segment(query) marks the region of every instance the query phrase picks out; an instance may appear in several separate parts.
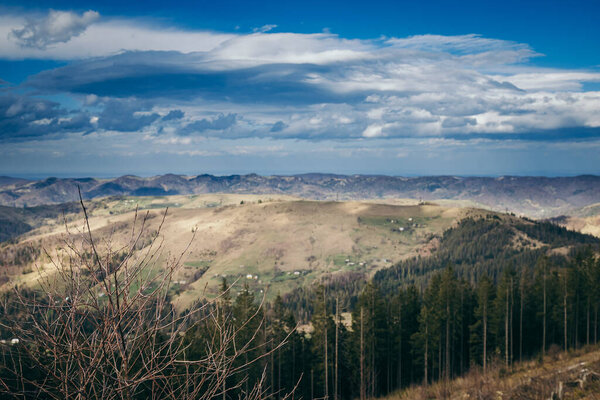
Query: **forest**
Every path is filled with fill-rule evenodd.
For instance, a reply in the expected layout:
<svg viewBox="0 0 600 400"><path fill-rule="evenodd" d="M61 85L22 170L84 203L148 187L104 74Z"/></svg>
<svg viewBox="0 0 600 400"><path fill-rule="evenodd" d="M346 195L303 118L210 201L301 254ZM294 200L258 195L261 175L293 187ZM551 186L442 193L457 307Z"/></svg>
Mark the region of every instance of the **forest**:
<svg viewBox="0 0 600 400"><path fill-rule="evenodd" d="M1 337L18 337L20 342L0 344L3 360L0 367L0 392L18 398L210 398L333 399L376 398L414 384L428 384L457 377L473 368L488 369L491 364L501 364L508 373L515 361L536 358L543 360L549 354L598 343L600 283L599 239L545 223L490 215L484 218L466 219L444 233L435 252L429 257L409 259L376 273L371 280L357 273L333 277L268 301L245 285L240 291L224 278L217 299L203 301L180 313L170 307L169 276L151 278L150 284L136 286L125 277L143 273L146 257L132 265L133 255L96 255L90 233L88 244L92 248L77 262L92 271L83 277L74 274L73 264L63 270L63 280L71 286L48 284L45 291L23 290L5 294L1 304ZM101 286L102 293L90 288Z"/></svg>

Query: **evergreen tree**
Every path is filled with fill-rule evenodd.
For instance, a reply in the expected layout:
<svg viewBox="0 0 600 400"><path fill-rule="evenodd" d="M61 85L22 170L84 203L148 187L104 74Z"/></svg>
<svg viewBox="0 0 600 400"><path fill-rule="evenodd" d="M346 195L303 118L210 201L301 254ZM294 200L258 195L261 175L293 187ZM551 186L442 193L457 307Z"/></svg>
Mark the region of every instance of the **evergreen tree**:
<svg viewBox="0 0 600 400"><path fill-rule="evenodd" d="M317 291L318 296L314 299L314 313L312 319L313 329L313 333L311 338L314 361L312 365L312 369L314 373L314 378L315 396L326 398L330 396L329 389L329 377L333 368L331 355L334 354L334 341L329 339L335 337L335 326L332 318L332 314L328 309L328 305L325 288L324 286L320 286Z"/></svg>
<svg viewBox="0 0 600 400"><path fill-rule="evenodd" d="M250 362L258 359L264 350L259 333L261 329L263 321L263 316L261 311L255 303L254 295L250 290L246 282L243 288L237 297L233 305L232 311L236 333L235 334L235 340L236 352L240 349L244 349L244 357L238 361L236 367L245 371L245 378L243 379L242 392L242 397L247 396L250 390L259 380L262 373L259 363L255 362Z"/></svg>
<svg viewBox="0 0 600 400"><path fill-rule="evenodd" d="M548 260L546 256L541 256L538 260L535 269L535 277L536 289L538 297L538 313L541 317L542 322L541 327L541 341L542 339L541 354L542 358L544 357L546 350L547 328L548 300L547 292L548 282Z"/></svg>
<svg viewBox="0 0 600 400"><path fill-rule="evenodd" d="M480 279L477 291L477 306L475 310L475 322L471 327L471 352L473 356L473 360L479 363L483 366L484 374L487 370L488 350L493 342L490 337L489 323L490 319L490 315L494 315L493 302L494 294L493 283L486 274Z"/></svg>
<svg viewBox="0 0 600 400"><path fill-rule="evenodd" d="M371 283L368 283L358 298L352 318L353 324L354 342L357 348L364 350L364 381L366 385L366 391L370 397L374 397L379 394L384 393L387 386L386 380L380 378L385 376L387 358L386 343L386 333L387 329L386 312L381 293L378 288Z"/></svg>
<svg viewBox="0 0 600 400"><path fill-rule="evenodd" d="M508 267L503 270L501 278L497 286L496 295L494 302L494 312L492 313L494 322L494 332L496 340L496 346L498 349L499 353L503 355L505 366L508 368L512 361L511 346L513 323L512 313L513 309L514 293L515 272L512 267Z"/></svg>

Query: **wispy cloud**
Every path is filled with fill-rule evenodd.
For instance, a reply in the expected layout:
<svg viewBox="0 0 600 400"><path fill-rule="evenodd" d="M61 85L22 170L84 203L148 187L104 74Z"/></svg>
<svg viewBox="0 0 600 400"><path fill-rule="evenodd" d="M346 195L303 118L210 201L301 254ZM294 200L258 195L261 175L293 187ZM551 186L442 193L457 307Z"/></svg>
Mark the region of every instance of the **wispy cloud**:
<svg viewBox="0 0 600 400"><path fill-rule="evenodd" d="M252 29L255 32L262 32L260 33L268 32L278 27L277 26L276 24L266 24L261 27Z"/></svg>

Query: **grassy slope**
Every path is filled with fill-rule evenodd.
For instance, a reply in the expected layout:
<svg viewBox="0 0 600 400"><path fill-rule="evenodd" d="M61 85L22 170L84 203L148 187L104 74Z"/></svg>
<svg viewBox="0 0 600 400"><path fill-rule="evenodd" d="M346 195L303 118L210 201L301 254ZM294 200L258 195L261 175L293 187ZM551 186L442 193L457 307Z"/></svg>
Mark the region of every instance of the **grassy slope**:
<svg viewBox="0 0 600 400"><path fill-rule="evenodd" d="M176 279L180 288L179 304L182 308L197 298L213 295L223 276L240 286L245 281L259 294L266 289L269 297L286 292L319 278L325 274L358 271L370 274L399 260L420 254L427 255L436 242L431 239L465 216L487 213L481 210L424 205L393 205L368 202L321 202L296 200L285 196L223 195L201 195L195 196L108 198L94 202L90 223L97 236L105 238L110 236L113 245L123 245L129 239L135 206L146 209L156 217L147 222L149 231L157 229L165 206L171 207L161 234L164 238L163 259L180 255L190 245L183 257L183 264ZM59 247L64 234L64 225L50 223L26 235L21 241L53 249ZM32 282L36 277L36 272L13 277L13 282ZM82 230L82 219L74 219L68 224L71 231ZM50 264L42 261L38 264L50 268ZM207 270L200 278L201 270Z"/></svg>
<svg viewBox="0 0 600 400"><path fill-rule="evenodd" d="M546 355L544 362L536 361L530 361L514 364L512 368L507 371L501 362L491 367L487 374L483 375L481 369L474 369L462 377L453 380L446 384L440 382L427 387L421 386L415 386L386 397L385 400L458 399L518 399L525 400L550 399L553 393L557 392L561 381L564 387L563 400L578 399L584 399L595 400L600 399L600 381L595 377L586 379L583 389L579 387L579 381L588 370L600 374L600 349L591 347L587 349L567 353L557 353L552 357Z"/></svg>
<svg viewBox="0 0 600 400"><path fill-rule="evenodd" d="M573 210L569 215L557 218L556 222L570 229L576 230L585 233L600 237L600 203L596 203L588 206Z"/></svg>

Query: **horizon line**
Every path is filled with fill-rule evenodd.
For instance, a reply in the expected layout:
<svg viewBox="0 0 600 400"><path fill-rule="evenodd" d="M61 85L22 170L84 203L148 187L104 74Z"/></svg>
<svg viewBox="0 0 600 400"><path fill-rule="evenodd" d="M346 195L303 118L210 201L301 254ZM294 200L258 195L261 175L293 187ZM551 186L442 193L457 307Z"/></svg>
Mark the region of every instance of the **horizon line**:
<svg viewBox="0 0 600 400"><path fill-rule="evenodd" d="M546 174L542 173L536 174L434 174L411 174L397 175L386 173L348 173L326 172L273 173L241 172L233 171L225 172L227 171L219 172L179 173L168 172L157 174L140 175L133 173L129 173L109 175L91 173L87 174L60 174L33 173L27 174L6 174L0 173L0 178L19 179L34 181L41 181L53 178L60 179L115 179L125 177L134 177L144 179L169 175L188 177L194 177L203 175L207 175L217 177L242 176L279 177L296 177L310 175L314 175L351 177L355 176L372 177L411 178L444 177L471 178L500 178L505 177L528 178L573 178L589 176L594 177L600 177L600 173L586 173Z"/></svg>

